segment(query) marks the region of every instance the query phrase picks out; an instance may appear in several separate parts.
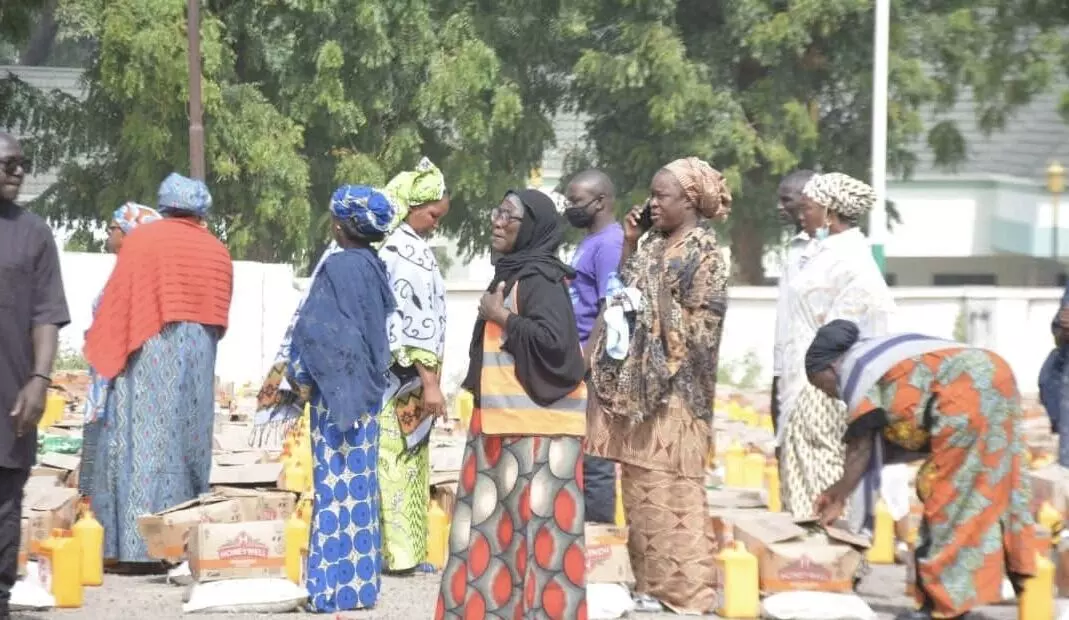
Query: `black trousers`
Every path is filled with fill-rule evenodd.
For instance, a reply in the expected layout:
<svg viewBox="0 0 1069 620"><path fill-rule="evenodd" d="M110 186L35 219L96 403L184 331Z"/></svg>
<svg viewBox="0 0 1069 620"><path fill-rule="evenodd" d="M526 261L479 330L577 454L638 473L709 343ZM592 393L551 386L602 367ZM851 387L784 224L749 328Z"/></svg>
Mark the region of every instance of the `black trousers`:
<svg viewBox="0 0 1069 620"><path fill-rule="evenodd" d="M18 469L0 468L0 618L9 618L9 604L11 592L18 578L18 555L20 543L23 489L30 473L28 469Z"/></svg>
<svg viewBox="0 0 1069 620"><path fill-rule="evenodd" d="M584 494L587 522L613 524L615 515L615 463L592 455L584 455L583 459L584 473Z"/></svg>

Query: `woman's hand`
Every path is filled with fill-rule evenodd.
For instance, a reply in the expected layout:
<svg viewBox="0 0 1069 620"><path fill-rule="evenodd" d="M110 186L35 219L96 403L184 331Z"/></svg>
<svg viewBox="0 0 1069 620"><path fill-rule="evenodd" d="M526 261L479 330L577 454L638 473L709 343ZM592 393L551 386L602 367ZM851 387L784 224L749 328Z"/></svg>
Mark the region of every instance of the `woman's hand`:
<svg viewBox="0 0 1069 620"><path fill-rule="evenodd" d="M632 248L636 246L639 239L644 232L641 228L639 224L642 212L646 205L635 205L628 213L625 217L623 225L625 242Z"/></svg>
<svg viewBox="0 0 1069 620"><path fill-rule="evenodd" d="M421 406L426 415L444 418L446 413L446 405L444 396L437 381L424 383L422 390L422 399Z"/></svg>
<svg viewBox="0 0 1069 620"><path fill-rule="evenodd" d="M480 300L479 307L479 316L484 320L492 322L503 326L508 317L509 312L504 306L504 298L503 291L505 286L503 282L497 286L493 292L484 293Z"/></svg>
<svg viewBox="0 0 1069 620"><path fill-rule="evenodd" d="M845 502L846 496L841 491L837 484L834 484L817 497L815 508L820 524L826 527L831 525L841 517L845 509Z"/></svg>

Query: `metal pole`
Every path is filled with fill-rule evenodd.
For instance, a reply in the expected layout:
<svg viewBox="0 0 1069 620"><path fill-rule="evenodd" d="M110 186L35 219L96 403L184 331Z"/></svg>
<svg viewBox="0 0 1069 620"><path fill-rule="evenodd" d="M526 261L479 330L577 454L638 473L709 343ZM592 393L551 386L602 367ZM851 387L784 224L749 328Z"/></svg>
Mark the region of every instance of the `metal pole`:
<svg viewBox="0 0 1069 620"><path fill-rule="evenodd" d="M1059 217L1060 197L1058 193L1052 193L1051 197L1052 203L1052 225L1051 236L1052 258L1056 263L1060 260L1059 243Z"/></svg>
<svg viewBox="0 0 1069 620"><path fill-rule="evenodd" d="M875 0L874 62L873 75L873 108L871 146L871 172L872 184L876 194L876 203L869 216L869 235L874 257L881 271L885 271L884 245L887 228L886 202L887 198L886 183L888 111L888 89L890 0Z"/></svg>
<svg viewBox="0 0 1069 620"><path fill-rule="evenodd" d="M190 172L193 179L205 180L205 155L202 98L201 87L200 23L199 8L200 0L187 0L188 61L189 69L189 130Z"/></svg>

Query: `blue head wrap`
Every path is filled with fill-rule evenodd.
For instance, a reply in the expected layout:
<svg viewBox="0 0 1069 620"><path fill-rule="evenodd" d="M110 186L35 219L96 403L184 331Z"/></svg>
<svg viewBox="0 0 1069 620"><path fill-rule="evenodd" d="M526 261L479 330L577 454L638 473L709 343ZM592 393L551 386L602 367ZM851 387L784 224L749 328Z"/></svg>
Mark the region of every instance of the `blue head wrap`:
<svg viewBox="0 0 1069 620"><path fill-rule="evenodd" d="M364 185L344 185L336 189L331 199L330 208L333 215L339 219L350 221L354 224L357 232L370 237L379 236L389 232L397 207L386 193Z"/></svg>
<svg viewBox="0 0 1069 620"><path fill-rule="evenodd" d="M113 224L119 227L124 234L129 234L132 230L141 225L162 219L160 215L155 209L133 202L127 202L116 210L113 214L112 218Z"/></svg>
<svg viewBox="0 0 1069 620"><path fill-rule="evenodd" d="M212 204L212 199L208 188L202 181L191 179L176 173L172 173L160 184L158 205L161 212L187 212L201 218L205 217Z"/></svg>

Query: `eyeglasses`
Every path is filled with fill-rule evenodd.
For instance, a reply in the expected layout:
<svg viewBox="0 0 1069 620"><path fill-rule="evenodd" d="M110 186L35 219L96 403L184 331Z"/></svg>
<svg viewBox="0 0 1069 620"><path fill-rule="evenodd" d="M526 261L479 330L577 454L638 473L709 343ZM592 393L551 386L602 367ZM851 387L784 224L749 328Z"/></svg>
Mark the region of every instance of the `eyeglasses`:
<svg viewBox="0 0 1069 620"><path fill-rule="evenodd" d="M493 209L490 214L491 223L496 223L501 222L507 225L512 222L517 221L522 221L523 217L514 215L511 211L504 209L499 206Z"/></svg>
<svg viewBox="0 0 1069 620"><path fill-rule="evenodd" d="M27 172L31 168L30 159L23 157L12 157L4 159L0 159L0 170L9 175L16 175L20 168L21 168L23 172Z"/></svg>

